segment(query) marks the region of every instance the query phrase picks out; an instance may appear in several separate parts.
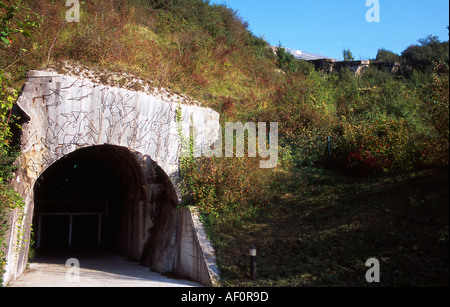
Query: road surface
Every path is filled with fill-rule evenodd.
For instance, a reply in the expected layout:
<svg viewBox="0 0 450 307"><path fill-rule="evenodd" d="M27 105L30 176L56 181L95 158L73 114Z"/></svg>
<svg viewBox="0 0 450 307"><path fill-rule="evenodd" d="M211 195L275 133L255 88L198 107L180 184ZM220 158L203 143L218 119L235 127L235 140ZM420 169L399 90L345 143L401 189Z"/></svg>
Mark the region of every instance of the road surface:
<svg viewBox="0 0 450 307"><path fill-rule="evenodd" d="M201 287L200 284L187 280L172 278L153 272L147 267L140 265L139 263L117 254L101 252L103 253L76 254L69 256L68 254L52 255L38 255L34 260L30 261L29 268L15 281L10 283L9 287ZM79 269L74 265L79 261ZM66 265L68 258L72 260Z"/></svg>

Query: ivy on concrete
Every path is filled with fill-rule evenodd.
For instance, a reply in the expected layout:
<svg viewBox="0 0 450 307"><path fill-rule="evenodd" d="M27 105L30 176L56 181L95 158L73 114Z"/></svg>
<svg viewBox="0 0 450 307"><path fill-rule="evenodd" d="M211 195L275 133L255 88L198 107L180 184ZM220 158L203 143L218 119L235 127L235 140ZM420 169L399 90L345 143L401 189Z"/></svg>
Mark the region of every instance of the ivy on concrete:
<svg viewBox="0 0 450 307"><path fill-rule="evenodd" d="M13 83L14 78L7 70L15 64L11 63L4 67L0 67L0 286L3 285L3 276L5 272L6 262L6 253L8 246L7 234L9 229L8 213L15 209L23 209L24 203L21 197L12 187L10 183L15 167L13 163L20 153L20 151L12 145L12 125L15 125L15 117L12 112L13 107L17 100L18 96L18 91L14 88ZM42 24L42 19L36 14L25 8L21 0L10 2L0 1L0 44L1 48L12 48L16 35L22 35L25 37L31 37L33 28L37 28ZM20 48L21 53L28 51Z"/></svg>

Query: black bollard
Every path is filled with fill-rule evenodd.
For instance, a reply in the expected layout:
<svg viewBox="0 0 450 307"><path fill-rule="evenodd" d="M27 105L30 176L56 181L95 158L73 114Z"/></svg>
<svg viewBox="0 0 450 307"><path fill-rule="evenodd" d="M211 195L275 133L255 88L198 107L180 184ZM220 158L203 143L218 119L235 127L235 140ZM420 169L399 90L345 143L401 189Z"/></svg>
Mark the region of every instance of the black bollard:
<svg viewBox="0 0 450 307"><path fill-rule="evenodd" d="M251 279L255 280L256 278L256 260L257 250L255 246L251 246L249 251L250 261L250 271Z"/></svg>
<svg viewBox="0 0 450 307"><path fill-rule="evenodd" d="M331 136L328 136L327 139L327 167L330 168L331 168Z"/></svg>

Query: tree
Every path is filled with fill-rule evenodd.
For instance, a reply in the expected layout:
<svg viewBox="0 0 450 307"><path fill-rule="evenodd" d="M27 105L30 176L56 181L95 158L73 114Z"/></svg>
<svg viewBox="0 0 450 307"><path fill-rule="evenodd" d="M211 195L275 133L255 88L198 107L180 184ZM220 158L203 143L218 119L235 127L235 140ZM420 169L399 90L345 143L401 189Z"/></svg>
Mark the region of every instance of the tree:
<svg viewBox="0 0 450 307"><path fill-rule="evenodd" d="M276 53L278 60L278 64L280 68L284 71L289 71L294 72L294 73L298 71L299 65L294 55L286 51L287 50L280 45L282 44L280 44L276 51Z"/></svg>
<svg viewBox="0 0 450 307"><path fill-rule="evenodd" d="M378 52L375 61L380 62L401 62L402 60L402 58L397 54L391 51L382 48L378 50Z"/></svg>
<svg viewBox="0 0 450 307"><path fill-rule="evenodd" d="M343 53L343 57L344 61L354 61L355 59L352 53L349 49L345 49L344 47Z"/></svg>
<svg viewBox="0 0 450 307"><path fill-rule="evenodd" d="M403 51L402 56L406 61L412 67L423 71L432 72L434 63L449 63L449 41L441 42L437 36L429 35L425 38L419 39L418 41L420 45L410 45L407 49Z"/></svg>

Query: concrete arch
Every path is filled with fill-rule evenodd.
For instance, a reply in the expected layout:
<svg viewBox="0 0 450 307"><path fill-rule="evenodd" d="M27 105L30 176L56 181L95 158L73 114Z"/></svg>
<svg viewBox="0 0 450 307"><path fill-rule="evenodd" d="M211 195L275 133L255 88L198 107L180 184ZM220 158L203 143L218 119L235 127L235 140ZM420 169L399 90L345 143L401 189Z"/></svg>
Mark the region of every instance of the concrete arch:
<svg viewBox="0 0 450 307"><path fill-rule="evenodd" d="M50 247L71 248L80 248L80 242L74 242L73 238L77 238L73 224L84 217L84 226L94 223L91 233L83 232L84 240L82 247L92 247L113 249L142 262L156 271L165 272L174 271L175 265L178 198L173 184L167 175L150 157L134 154L127 148L107 144L81 148L56 161L41 174L34 185L34 223L37 233L36 246L42 249L44 219L57 219L64 224L62 229L47 232L55 235L60 242L47 243Z"/></svg>
<svg viewBox="0 0 450 307"><path fill-rule="evenodd" d="M5 282L16 279L26 268L33 215L35 207L35 186L44 174L63 161L84 152L92 159L102 162L102 157L111 164L118 163L114 168L119 177L128 178L125 189L131 196L121 217L124 227L131 228L122 232L121 251L160 272L175 272L191 278L204 284L211 284L218 280L218 272L214 262L214 252L204 235L199 235L202 231L201 223L197 222L189 209L177 209L180 196L177 188L181 142L179 127L184 135L188 135L194 121L202 137L200 146L209 146L218 139L219 115L212 110L192 105L184 105L185 98L174 95L163 95L157 91L137 92L95 83L79 77L71 77L45 71L33 71L28 74L28 78L17 104L30 120L22 125L21 146L22 153L17 162L19 168L13 183L16 190L25 200L25 208L12 212L9 219L11 223L7 256L7 265L4 277ZM166 205L154 207L154 201L160 196ZM182 124L176 122L178 109L184 115Z"/></svg>

